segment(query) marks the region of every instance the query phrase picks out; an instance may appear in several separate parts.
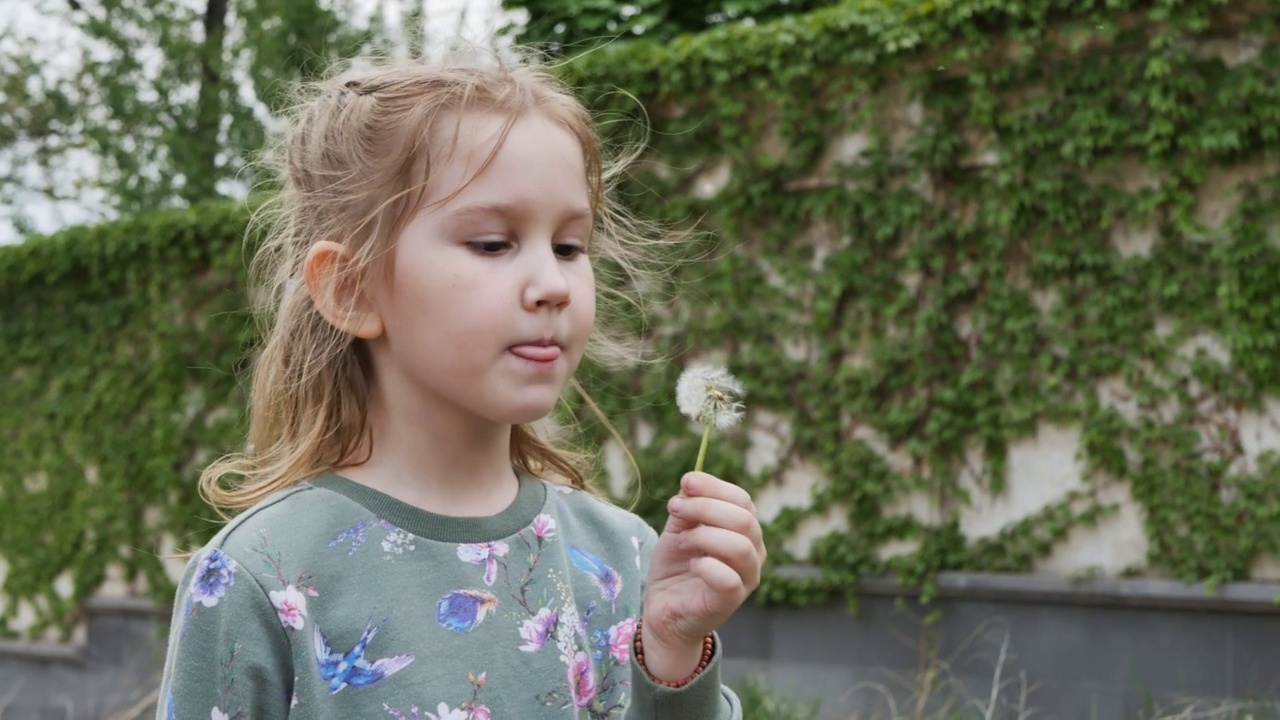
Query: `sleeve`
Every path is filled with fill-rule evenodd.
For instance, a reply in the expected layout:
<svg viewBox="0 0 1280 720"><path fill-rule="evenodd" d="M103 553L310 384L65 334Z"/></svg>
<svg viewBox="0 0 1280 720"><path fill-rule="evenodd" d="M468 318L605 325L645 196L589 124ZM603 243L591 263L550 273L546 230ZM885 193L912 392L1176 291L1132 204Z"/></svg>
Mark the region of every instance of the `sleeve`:
<svg viewBox="0 0 1280 720"><path fill-rule="evenodd" d="M631 663L632 700L624 720L744 720L740 701L732 690L721 683L721 666L723 647L718 633L715 637L715 651L706 669L690 683L678 689L667 688L654 682L637 661ZM657 541L657 533L650 527L644 524L645 541L641 547L641 582L647 582L650 555ZM632 657L635 658L633 637Z"/></svg>
<svg viewBox="0 0 1280 720"><path fill-rule="evenodd" d="M189 561L176 595L165 666L157 706L157 720L271 720L288 718L294 675L289 641L269 597L251 573L220 548L210 546Z"/></svg>

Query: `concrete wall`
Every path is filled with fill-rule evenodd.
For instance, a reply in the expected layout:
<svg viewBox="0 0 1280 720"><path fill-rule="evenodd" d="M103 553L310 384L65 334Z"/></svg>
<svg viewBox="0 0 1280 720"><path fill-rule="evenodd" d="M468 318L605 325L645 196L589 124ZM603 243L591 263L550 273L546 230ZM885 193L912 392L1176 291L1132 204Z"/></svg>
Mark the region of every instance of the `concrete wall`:
<svg viewBox="0 0 1280 720"><path fill-rule="evenodd" d="M940 577L938 598L925 608L910 600L899 602L903 589L892 582L865 582L856 619L842 603L806 609L765 609L751 605L738 613L724 630L732 657L726 667L734 677L760 677L779 694L823 699L822 719L916 717L917 702L931 712L954 711L942 717L1043 718L1280 717L1280 585L1237 583L1210 594L1202 587L1167 581L1099 579L1076 583L1048 576L949 574ZM1224 715L1224 711L1262 698L1270 713ZM938 621L926 629L925 616L937 610Z"/></svg>
<svg viewBox="0 0 1280 720"><path fill-rule="evenodd" d="M146 601L123 599L98 599L86 606L83 641L69 644L21 642L0 642L0 720L122 720L155 716L154 697L164 653L161 635L169 617Z"/></svg>

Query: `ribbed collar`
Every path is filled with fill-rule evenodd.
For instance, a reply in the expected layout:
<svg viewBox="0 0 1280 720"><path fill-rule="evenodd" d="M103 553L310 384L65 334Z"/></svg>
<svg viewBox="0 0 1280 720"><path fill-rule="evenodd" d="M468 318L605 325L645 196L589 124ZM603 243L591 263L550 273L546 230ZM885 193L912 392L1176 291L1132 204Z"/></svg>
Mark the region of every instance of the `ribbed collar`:
<svg viewBox="0 0 1280 720"><path fill-rule="evenodd" d="M450 543L476 543L491 542L512 536L529 525L545 505L547 492L543 481L524 475L518 475L519 483L517 495L513 503L496 515L485 517L455 517L428 512L332 472L326 472L310 481L314 486L338 493L357 503L379 518L422 538Z"/></svg>

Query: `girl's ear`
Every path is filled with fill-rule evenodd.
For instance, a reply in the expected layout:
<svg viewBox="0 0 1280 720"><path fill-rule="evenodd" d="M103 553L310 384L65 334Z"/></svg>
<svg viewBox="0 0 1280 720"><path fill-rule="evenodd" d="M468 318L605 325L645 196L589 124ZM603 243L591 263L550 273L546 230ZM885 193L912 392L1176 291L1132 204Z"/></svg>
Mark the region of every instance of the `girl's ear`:
<svg viewBox="0 0 1280 720"><path fill-rule="evenodd" d="M384 328L382 320L373 303L360 292L356 279L349 271L350 256L348 248L342 244L330 241L318 241L310 249L304 263L304 281L316 307L322 316L337 329L356 337L368 340L374 339L382 335Z"/></svg>

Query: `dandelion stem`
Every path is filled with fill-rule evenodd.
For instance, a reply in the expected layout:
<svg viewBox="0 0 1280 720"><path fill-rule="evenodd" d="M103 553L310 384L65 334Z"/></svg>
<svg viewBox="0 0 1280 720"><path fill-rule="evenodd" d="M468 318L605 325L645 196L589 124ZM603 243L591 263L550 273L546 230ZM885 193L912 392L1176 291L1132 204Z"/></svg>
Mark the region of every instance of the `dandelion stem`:
<svg viewBox="0 0 1280 720"><path fill-rule="evenodd" d="M698 473L702 471L711 432L713 425L713 421L709 419L705 426L694 471Z"/></svg>

